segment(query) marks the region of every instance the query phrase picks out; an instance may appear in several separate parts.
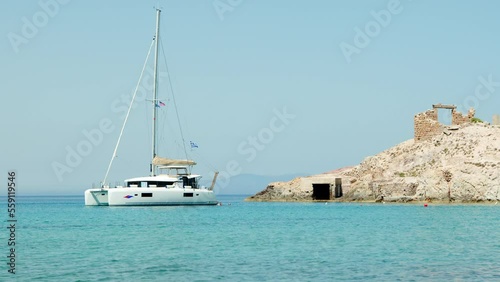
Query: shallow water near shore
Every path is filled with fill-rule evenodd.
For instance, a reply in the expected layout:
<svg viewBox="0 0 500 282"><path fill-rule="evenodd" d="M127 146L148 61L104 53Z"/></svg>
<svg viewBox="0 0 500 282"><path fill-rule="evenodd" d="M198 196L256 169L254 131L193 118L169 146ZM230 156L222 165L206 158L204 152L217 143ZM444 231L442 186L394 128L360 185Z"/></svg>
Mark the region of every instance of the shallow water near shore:
<svg viewBox="0 0 500 282"><path fill-rule="evenodd" d="M266 203L244 202L244 196L218 196L224 206L196 207L85 207L83 197L18 197L16 236L16 276L10 275L4 262L0 275L0 281L33 281L107 281L112 280L135 281L255 281L259 280L324 281L360 281L367 280L390 281L500 281L500 205L430 205L426 208L421 205L348 203ZM4 229L0 235L5 242L2 249L6 257L9 251L7 245L8 230ZM4 209L4 225L7 218L7 208ZM2 205L6 207L6 198L1 197Z"/></svg>

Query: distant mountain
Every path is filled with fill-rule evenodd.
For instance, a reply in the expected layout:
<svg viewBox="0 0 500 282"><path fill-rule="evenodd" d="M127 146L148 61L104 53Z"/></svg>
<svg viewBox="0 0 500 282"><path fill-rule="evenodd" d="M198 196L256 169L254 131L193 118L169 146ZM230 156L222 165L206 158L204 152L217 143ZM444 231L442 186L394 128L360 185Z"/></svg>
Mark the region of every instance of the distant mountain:
<svg viewBox="0 0 500 282"><path fill-rule="evenodd" d="M217 194L224 195L252 195L265 189L269 183L273 182L282 181L289 181L297 177L304 176L307 174L301 174L297 173L295 174L290 174L274 176L267 176L251 174L243 174L231 177L230 179L219 179L216 186L214 190Z"/></svg>

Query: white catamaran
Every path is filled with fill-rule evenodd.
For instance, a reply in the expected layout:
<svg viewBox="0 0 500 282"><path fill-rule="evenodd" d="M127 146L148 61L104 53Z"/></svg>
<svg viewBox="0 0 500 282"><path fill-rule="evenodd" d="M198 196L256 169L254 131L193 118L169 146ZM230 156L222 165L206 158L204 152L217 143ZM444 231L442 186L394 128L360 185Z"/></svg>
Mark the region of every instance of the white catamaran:
<svg viewBox="0 0 500 282"><path fill-rule="evenodd" d="M159 101L157 97L158 87L158 55L160 20L161 9L156 9L156 32L153 42L155 47L154 70L154 81L152 105L153 109L152 160L150 167L151 175L148 176L126 179L123 186L110 187L106 182L113 160L116 156L117 149L134 100L137 93L137 87L126 117L104 180L99 188L93 188L85 191L85 205L92 206L141 206L148 205L152 206L161 205L214 205L218 204L213 190L218 173L216 171L211 187L207 188L199 185L200 175L191 174L190 168L197 164L193 161L189 160L178 160L162 158L157 155L157 104Z"/></svg>

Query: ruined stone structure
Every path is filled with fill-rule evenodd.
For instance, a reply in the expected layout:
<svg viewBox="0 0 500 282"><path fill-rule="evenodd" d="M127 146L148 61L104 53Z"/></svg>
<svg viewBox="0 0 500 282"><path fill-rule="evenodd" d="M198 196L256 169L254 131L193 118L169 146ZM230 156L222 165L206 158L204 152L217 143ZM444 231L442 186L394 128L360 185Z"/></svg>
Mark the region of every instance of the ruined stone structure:
<svg viewBox="0 0 500 282"><path fill-rule="evenodd" d="M414 141L420 141L429 140L443 131L443 126L438 120L438 113L437 109L432 109L434 110L429 110L423 113L415 115L414 120Z"/></svg>
<svg viewBox="0 0 500 282"><path fill-rule="evenodd" d="M414 120L414 140L418 142L419 141L424 141L429 140L438 135L443 133L448 128L456 129L459 125L470 122L473 117L474 119L475 111L472 107L466 116L457 111L455 105L447 105L437 104L433 105L433 109L419 114L415 115ZM438 109L446 109L451 110L452 118L452 126L448 127L442 124L438 120Z"/></svg>
<svg viewBox="0 0 500 282"><path fill-rule="evenodd" d="M500 125L500 115L494 115L493 117L492 124L495 125Z"/></svg>

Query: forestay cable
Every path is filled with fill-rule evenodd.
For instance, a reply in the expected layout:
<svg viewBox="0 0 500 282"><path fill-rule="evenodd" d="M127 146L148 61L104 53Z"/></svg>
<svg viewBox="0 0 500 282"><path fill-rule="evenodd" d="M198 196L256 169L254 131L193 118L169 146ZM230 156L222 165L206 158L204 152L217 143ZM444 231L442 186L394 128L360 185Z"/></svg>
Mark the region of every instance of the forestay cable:
<svg viewBox="0 0 500 282"><path fill-rule="evenodd" d="M116 155L126 124L133 105L136 96L141 82L146 68L147 63L149 59L151 51L155 41L155 39L153 39L146 58L140 77L135 89L134 94L131 101L124 121L121 129L120 134L111 159L107 170L104 179L101 184L101 189L105 184L113 162L117 155Z"/></svg>

